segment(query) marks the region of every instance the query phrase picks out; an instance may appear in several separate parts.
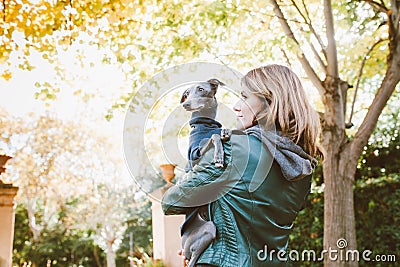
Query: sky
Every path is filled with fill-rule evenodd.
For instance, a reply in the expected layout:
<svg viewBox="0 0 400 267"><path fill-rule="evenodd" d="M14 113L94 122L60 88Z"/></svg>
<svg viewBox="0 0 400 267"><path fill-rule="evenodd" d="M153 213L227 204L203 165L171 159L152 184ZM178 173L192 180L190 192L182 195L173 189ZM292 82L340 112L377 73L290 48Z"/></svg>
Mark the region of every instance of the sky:
<svg viewBox="0 0 400 267"><path fill-rule="evenodd" d="M80 66L76 59L77 51L83 48L78 45L67 51L59 50L59 64L66 70L65 75L67 82L60 79L52 65L36 52L32 51L30 57L31 64L36 67L30 71L18 69L19 56L16 52L9 60L11 66L4 64L0 66L0 74L6 69L12 70L12 78L7 81L0 78L0 108L5 110L11 115L23 118L31 112L38 115L48 112L63 120L71 121L84 122L84 125L96 131L103 136L109 137L115 145L113 153L120 154L121 163L124 165L122 145L122 136L125 111L114 111L114 117L109 121L105 120L105 116L112 105L121 95L132 90L122 71L116 66L103 64L101 60L104 52L92 47L85 47L86 63L94 63L89 66ZM35 99L35 93L41 90L34 84L47 82L61 88L55 100L49 100ZM125 169L123 180L127 180L129 175ZM85 99L85 93L91 96Z"/></svg>

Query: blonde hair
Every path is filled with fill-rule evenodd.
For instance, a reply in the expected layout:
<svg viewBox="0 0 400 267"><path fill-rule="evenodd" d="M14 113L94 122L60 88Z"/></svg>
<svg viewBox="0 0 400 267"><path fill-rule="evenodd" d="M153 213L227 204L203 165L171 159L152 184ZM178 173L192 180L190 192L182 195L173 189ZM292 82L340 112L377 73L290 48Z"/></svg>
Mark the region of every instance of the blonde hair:
<svg viewBox="0 0 400 267"><path fill-rule="evenodd" d="M261 112L257 117L258 122L265 125L260 125L268 128L272 125L277 127L282 131L282 135L288 137L303 148L309 154L314 157L316 156L323 157L322 153L317 142L320 130L320 126L319 115L311 106L307 100L304 90L300 81L296 74L287 67L280 65L272 64L249 71L243 78L242 83L251 91L258 95L260 95L266 99L266 109Z"/></svg>

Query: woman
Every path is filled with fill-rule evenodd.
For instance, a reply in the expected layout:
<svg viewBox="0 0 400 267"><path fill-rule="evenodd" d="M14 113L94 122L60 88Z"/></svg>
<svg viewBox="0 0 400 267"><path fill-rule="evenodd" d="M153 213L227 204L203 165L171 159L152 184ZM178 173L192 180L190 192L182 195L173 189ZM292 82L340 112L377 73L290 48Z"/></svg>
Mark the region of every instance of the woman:
<svg viewBox="0 0 400 267"><path fill-rule="evenodd" d="M270 65L248 71L242 81L243 89L239 102L235 104L234 110L237 114L237 128L243 132L234 131L229 141L224 143L225 157L225 168L214 168L212 148L206 152L198 164L184 178L182 182L168 189L164 196L162 205L166 215L184 213L189 207L198 206L209 203L208 219L213 221L217 228L217 236L201 255L196 266L220 266L224 267L263 266L286 266L288 262L288 239L297 214L301 209L311 186L311 174L316 164L315 156L321 156L317 143L317 138L319 131L319 117L307 101L300 80L289 68L279 65Z"/></svg>

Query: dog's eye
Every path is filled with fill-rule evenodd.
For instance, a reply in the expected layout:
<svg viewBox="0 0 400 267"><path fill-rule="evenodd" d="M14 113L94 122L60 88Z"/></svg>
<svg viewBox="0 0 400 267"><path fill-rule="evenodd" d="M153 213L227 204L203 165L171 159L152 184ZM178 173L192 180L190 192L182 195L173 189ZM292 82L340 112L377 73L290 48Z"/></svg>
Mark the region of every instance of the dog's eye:
<svg viewBox="0 0 400 267"><path fill-rule="evenodd" d="M200 87L197 89L200 91L204 91L204 89Z"/></svg>

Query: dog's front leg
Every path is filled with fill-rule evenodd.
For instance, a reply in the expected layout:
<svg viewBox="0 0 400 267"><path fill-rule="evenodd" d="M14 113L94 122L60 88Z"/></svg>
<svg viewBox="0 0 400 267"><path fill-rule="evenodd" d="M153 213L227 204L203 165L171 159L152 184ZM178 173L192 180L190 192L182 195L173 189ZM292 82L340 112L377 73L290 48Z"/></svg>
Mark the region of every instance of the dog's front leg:
<svg viewBox="0 0 400 267"><path fill-rule="evenodd" d="M223 146L221 138L222 137L218 134L213 134L211 137L212 142L213 142L215 148L214 151L214 162L216 167L218 168L222 168L224 165L224 153Z"/></svg>
<svg viewBox="0 0 400 267"><path fill-rule="evenodd" d="M230 138L232 134L232 130L224 128L222 129L221 130L221 137L222 141L227 141L229 138L230 140Z"/></svg>

